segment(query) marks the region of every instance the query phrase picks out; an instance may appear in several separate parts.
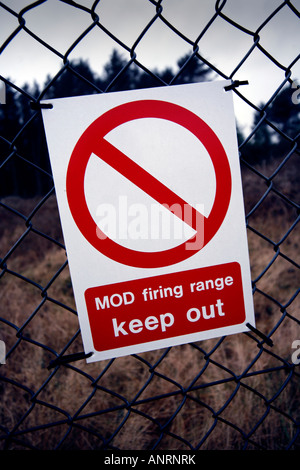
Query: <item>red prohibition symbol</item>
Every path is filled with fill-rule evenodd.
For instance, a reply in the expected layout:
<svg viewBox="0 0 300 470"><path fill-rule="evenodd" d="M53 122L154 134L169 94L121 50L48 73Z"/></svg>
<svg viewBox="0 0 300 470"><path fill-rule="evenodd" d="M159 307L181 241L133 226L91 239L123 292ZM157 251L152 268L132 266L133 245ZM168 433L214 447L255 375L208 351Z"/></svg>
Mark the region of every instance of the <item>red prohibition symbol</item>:
<svg viewBox="0 0 300 470"><path fill-rule="evenodd" d="M156 100L140 100L122 104L108 111L95 120L83 133L76 144L71 156L67 170L66 185L68 202L72 216L79 230L89 243L97 250L114 261L127 265L142 268L155 268L169 266L180 262L192 256L209 243L221 226L227 212L231 195L231 174L227 155L219 139L210 127L197 115L181 106L168 102ZM92 154L97 156L157 201L170 207L174 204L179 204L183 208L187 203L177 195L128 157L108 142L105 137L110 131L126 122L143 118L156 118L171 121L182 126L195 135L207 150L213 164L216 178L216 192L213 205L208 218L200 214L192 207L193 216L190 225L196 230L196 217L202 216L204 226L203 231L204 240L199 248L197 242L193 249L193 238L175 247L162 251L148 252L136 251L123 246L114 241L105 235L99 237L99 228L90 213L86 201L84 189L84 180L86 168Z"/></svg>

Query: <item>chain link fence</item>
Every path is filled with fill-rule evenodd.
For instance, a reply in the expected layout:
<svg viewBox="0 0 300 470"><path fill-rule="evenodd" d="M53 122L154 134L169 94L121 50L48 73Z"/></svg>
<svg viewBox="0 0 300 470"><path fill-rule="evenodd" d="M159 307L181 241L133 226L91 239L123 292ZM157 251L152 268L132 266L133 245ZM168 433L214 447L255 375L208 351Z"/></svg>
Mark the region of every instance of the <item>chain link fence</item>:
<svg viewBox="0 0 300 470"><path fill-rule="evenodd" d="M139 0L148 16L137 36L129 43L124 40L116 3L115 21L108 27L104 19L105 1L39 0L31 3L0 1L0 22L12 25L5 37L1 36L0 57L21 57L16 54L24 38L29 38L41 50L31 67L42 66L43 55L54 57L57 63L55 72L49 73L43 85L23 85L1 71L0 140L0 212L1 216L0 327L1 353L0 380L0 443L2 449L80 449L131 450L266 449L270 450L299 449L299 359L300 355L299 304L299 173L299 91L296 74L300 56L288 40L298 35L300 12L296 1L267 2L269 11L251 30L242 12L245 4L231 0L198 2L199 28L197 32L178 26L193 2L183 2L185 7L171 15L170 1ZM257 329L249 332L91 364L80 358L82 343L59 219L39 105L41 100L55 97L107 92L137 87L162 86L220 78L249 81L249 85L234 88L235 102L251 112L245 126L238 126L239 145ZM67 24L74 13L82 17L82 25L76 28L76 36L61 52L40 28L31 28L31 14L40 12L40 25L53 20L45 8L51 4L55 18L64 13L62 24ZM145 42L158 48L154 32L163 27L164 41L159 45L174 44L174 55L179 42L187 51L179 61L177 69L167 66L153 69L140 53ZM92 71L86 60L90 36L100 52L106 39L116 49L103 70ZM262 61L275 71L269 74L269 89L258 104L251 91L261 92L263 79ZM276 35L286 55L282 56L264 34L276 20ZM126 2L126 27L129 33L135 26L134 2ZM207 45L219 41L221 54L218 59L205 52ZM224 51L220 38L232 39L232 49ZM242 54L238 44L248 44ZM73 59L76 50L84 59ZM112 14L114 2L109 2Z"/></svg>

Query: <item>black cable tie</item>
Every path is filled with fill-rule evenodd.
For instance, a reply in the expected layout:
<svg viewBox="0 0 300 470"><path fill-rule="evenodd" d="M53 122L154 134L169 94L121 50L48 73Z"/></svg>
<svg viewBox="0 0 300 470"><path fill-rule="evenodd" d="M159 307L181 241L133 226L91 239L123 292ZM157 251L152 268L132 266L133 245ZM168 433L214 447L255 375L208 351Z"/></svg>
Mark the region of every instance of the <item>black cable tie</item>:
<svg viewBox="0 0 300 470"><path fill-rule="evenodd" d="M224 90L227 91L231 90L240 86L241 85L245 85L249 84L248 80L240 81L238 80L234 80L230 85L224 87Z"/></svg>
<svg viewBox="0 0 300 470"><path fill-rule="evenodd" d="M53 104L49 103L43 103L31 101L30 104L31 109L34 110L47 109L51 109L53 108Z"/></svg>
<svg viewBox="0 0 300 470"><path fill-rule="evenodd" d="M50 363L47 368L49 370L57 366L70 363L70 362L74 362L78 360L85 359L92 356L93 352L88 353L80 352L81 353L76 353L68 355L58 357L50 362Z"/></svg>
<svg viewBox="0 0 300 470"><path fill-rule="evenodd" d="M273 341L258 330L249 323L246 324L246 325L249 329L255 333L265 341L266 343L267 344L272 347L273 345Z"/></svg>

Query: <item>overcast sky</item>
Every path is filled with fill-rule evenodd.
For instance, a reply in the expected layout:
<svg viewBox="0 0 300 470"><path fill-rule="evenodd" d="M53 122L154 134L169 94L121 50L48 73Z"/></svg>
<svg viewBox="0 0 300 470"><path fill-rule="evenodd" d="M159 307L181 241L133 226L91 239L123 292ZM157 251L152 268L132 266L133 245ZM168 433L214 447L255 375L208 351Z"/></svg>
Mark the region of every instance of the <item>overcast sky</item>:
<svg viewBox="0 0 300 470"><path fill-rule="evenodd" d="M91 18L88 13L56 0L48 0L24 14L27 28L64 55L82 32L91 25ZM45 48L22 30L4 50L0 57L0 74L21 86L26 82L44 84L47 74L54 75L61 68L62 60L54 53ZM156 13L155 6L148 0L101 0L96 8L101 24L131 48L147 24L152 20ZM231 74L253 44L253 37L240 31L221 18L217 18L199 43L200 53L214 64L225 74ZM142 39L135 50L138 60L151 70L171 67L176 70L176 61L185 54L192 51L192 47L169 28L158 18ZM280 11L260 32L260 44L286 68L299 55L300 33L300 20L286 4ZM259 51L255 50L235 75L234 79L249 80L249 85L241 90L245 96L256 104L262 101L267 101L284 79L284 71L277 67ZM162 0L163 16L177 29L194 42L215 12L215 0ZM222 13L251 31L255 31L275 8L282 4L282 0L226 0ZM100 75L104 64L108 61L113 48L117 48L125 57L130 55L123 50L107 35L96 26L76 47L69 55L69 59L88 58L91 68ZM0 45L19 25L17 19L0 7ZM17 12L33 2L29 0L3 0L1 2ZM242 124L249 124L250 117L245 105L238 99L237 106L237 115ZM292 69L292 79L299 81L300 75L300 59ZM76 0L80 4L91 9L95 0ZM300 12L300 0L291 0L294 7Z"/></svg>

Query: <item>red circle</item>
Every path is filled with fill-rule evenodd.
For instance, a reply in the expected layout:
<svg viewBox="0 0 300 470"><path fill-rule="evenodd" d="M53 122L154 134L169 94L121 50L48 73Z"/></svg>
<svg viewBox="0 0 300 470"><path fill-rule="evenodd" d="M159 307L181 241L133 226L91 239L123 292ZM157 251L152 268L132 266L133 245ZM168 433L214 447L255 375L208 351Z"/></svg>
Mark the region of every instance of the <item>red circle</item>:
<svg viewBox="0 0 300 470"><path fill-rule="evenodd" d="M81 233L93 247L111 259L126 265L143 268L155 268L167 266L183 261L192 256L205 246L214 237L221 225L227 212L231 195L231 174L227 155L219 139L213 131L199 116L180 106L169 102L154 100L141 100L123 104L111 109L99 117L87 128L79 139L72 153L67 170L66 184L67 196L70 209L75 222ZM212 161L216 177L216 193L212 209L204 224L204 242L201 247L191 248L193 238L173 248L156 252L146 252L136 251L120 245L106 236L99 238L99 229L89 211L86 201L84 189L84 177L88 162L95 146L112 130L125 122L143 118L157 118L171 121L184 127L196 136L205 147Z"/></svg>

